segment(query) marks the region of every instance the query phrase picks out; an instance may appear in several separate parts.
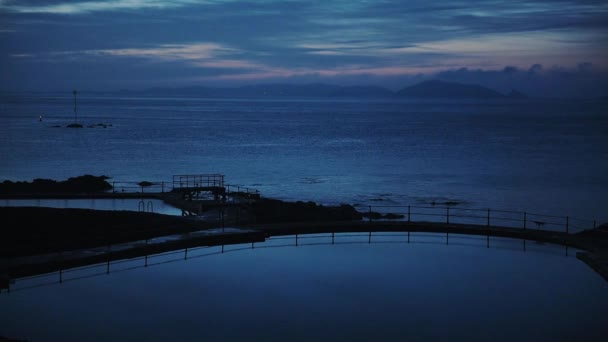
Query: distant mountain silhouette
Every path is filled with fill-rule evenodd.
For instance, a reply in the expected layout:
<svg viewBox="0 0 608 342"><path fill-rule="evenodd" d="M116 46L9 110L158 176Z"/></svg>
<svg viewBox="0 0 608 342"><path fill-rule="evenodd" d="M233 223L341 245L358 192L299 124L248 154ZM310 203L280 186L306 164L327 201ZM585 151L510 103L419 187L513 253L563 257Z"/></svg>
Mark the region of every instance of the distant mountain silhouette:
<svg viewBox="0 0 608 342"><path fill-rule="evenodd" d="M311 84L300 85L280 84L254 85L245 86L229 89L224 89L227 91L227 95L242 97L319 97L323 97L327 96L331 93L339 90L340 86L331 85L319 83L315 83Z"/></svg>
<svg viewBox="0 0 608 342"><path fill-rule="evenodd" d="M484 99L522 99L528 96L516 90L512 90L509 94L505 95L491 89L479 85L465 84L435 80L422 82L402 89L396 93L386 88L375 86L342 86L319 83L315 83L299 85L291 84L270 84L252 85L230 88L220 88L200 86L177 88L152 88L140 91L120 90L117 94L126 95L182 96L189 97L232 98L256 98L305 97L314 98L337 97L372 98L448 98L457 99L461 98Z"/></svg>
<svg viewBox="0 0 608 342"><path fill-rule="evenodd" d="M219 89L215 88L206 87L200 86L192 86L194 87L170 88L150 88L143 90L121 90L117 93L124 95L137 94L151 95L164 96L191 96L212 97L217 96Z"/></svg>
<svg viewBox="0 0 608 342"><path fill-rule="evenodd" d="M337 90L329 94L329 96L344 97L391 97L396 94L388 89L382 87L374 86L350 86L348 87L341 87Z"/></svg>
<svg viewBox="0 0 608 342"><path fill-rule="evenodd" d="M505 98L505 95L491 89L478 85L464 84L453 82L449 82L437 80L428 80L409 87L404 88L398 91L397 95L401 97L422 98L465 98L486 99Z"/></svg>
<svg viewBox="0 0 608 342"><path fill-rule="evenodd" d="M299 85L287 84L273 84L251 85L232 88L195 87L173 88L152 88L140 91L129 91L123 90L119 92L122 94L143 94L150 95L183 96L216 97L224 98L231 97L255 98L270 97L391 97L395 94L388 89L375 86L341 86L319 83L314 83L310 84Z"/></svg>

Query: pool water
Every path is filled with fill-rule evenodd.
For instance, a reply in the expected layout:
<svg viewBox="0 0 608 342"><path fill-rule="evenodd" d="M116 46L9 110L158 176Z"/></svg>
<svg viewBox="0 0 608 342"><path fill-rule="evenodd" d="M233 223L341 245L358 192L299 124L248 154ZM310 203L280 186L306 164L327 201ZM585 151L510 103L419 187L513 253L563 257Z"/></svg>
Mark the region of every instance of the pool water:
<svg viewBox="0 0 608 342"><path fill-rule="evenodd" d="M20 337L33 341L99 341L118 340L141 341L233 341L252 340L275 341L345 340L354 341L389 340L553 341L558 340L598 341L606 334L605 318L608 313L608 283L574 256L576 251L564 247L519 240L491 237L488 249L486 238L451 234L446 244L445 234L411 234L409 241L406 233L335 234L333 245L331 234L282 237L273 237L263 243L197 248L113 263L106 275L106 264L63 273L63 283L57 283L57 273L14 282L11 293L0 293L0 336Z"/></svg>

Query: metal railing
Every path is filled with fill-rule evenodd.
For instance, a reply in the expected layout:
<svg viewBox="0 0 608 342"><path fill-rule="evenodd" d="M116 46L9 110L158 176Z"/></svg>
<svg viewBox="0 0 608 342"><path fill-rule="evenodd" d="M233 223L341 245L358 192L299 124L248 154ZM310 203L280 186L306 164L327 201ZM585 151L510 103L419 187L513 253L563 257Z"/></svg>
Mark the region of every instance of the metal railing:
<svg viewBox="0 0 608 342"><path fill-rule="evenodd" d="M220 188L224 187L227 194L239 195L240 197L253 198L261 196L259 190L241 185L229 184L225 183L224 180L216 179L195 180L191 179L187 179L168 181L155 181L151 182L147 181L143 182L139 181L111 181L112 188L109 192L116 193L120 193L133 194L137 193L154 194L170 192L174 189Z"/></svg>
<svg viewBox="0 0 608 342"><path fill-rule="evenodd" d="M173 189L192 188L202 188L223 187L225 186L224 181L224 175L220 174L199 174L195 175L173 175L172 185Z"/></svg>
<svg viewBox="0 0 608 342"><path fill-rule="evenodd" d="M524 211L516 211L489 209L461 208L446 206L423 206L401 205L370 205L363 211L359 208L365 219L371 222L381 220L397 220L411 222L421 222L426 221L449 224L468 224L504 227L573 233L596 228L597 221L566 216L561 216L532 213Z"/></svg>
<svg viewBox="0 0 608 342"><path fill-rule="evenodd" d="M173 188L171 182L160 181L156 182L118 181L111 182L112 187L111 192L114 193L161 193L170 192Z"/></svg>
<svg viewBox="0 0 608 342"><path fill-rule="evenodd" d="M363 245L374 244L414 244L419 243L441 245L452 244L472 247L538 253L548 255L568 257L576 257L576 253L566 246L556 246L539 245L536 249L534 245L527 246L525 239L520 243L508 238L495 238L496 242L486 244L486 239L482 237L472 237L463 235L456 237L467 241L444 241L443 235L438 233L428 234L421 233L399 232L389 234L381 232L360 233L340 233L273 236L260 243L241 243L225 245L182 248L172 251L150 254L128 259L110 260L99 263L62 269L45 273L21 277L14 279L9 288L0 291L5 294L42 287L101 276L177 262L248 250L316 246L348 245L359 244ZM502 245L500 241L510 241L511 245Z"/></svg>
<svg viewBox="0 0 608 342"><path fill-rule="evenodd" d="M242 196L240 197L253 198L261 196L259 190L247 187L240 185L236 185L226 184L226 192L229 194L234 194Z"/></svg>
<svg viewBox="0 0 608 342"><path fill-rule="evenodd" d="M153 213L154 211L153 202L151 201L144 202L144 200L140 200L138 204L138 211L141 212L148 212Z"/></svg>

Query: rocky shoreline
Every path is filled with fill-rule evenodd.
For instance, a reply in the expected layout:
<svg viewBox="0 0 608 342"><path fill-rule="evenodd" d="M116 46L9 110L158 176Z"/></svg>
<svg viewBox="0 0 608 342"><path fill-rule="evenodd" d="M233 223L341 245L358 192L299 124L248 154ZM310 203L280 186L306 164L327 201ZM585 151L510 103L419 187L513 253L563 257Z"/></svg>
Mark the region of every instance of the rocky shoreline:
<svg viewBox="0 0 608 342"><path fill-rule="evenodd" d="M184 193L172 191L160 193L124 193L108 192L112 187L107 181L108 177L84 175L61 182L41 179L30 182L0 182L0 198L157 198L181 209L185 216L176 216L134 211L114 211L83 209L64 209L41 207L0 207L0 214L8 224L4 226L4 234L0 242L0 261L6 265L17 258L55 254L101 247L122 244L179 234L184 234L178 245L183 246L200 243L222 244L243 238L249 239L252 231L258 240L271 235L305 234L319 232L374 231L402 231L459 232L465 234L502 236L536 240L572 246L594 254L595 260L594 268L608 274L608 257L608 239L605 226L578 234L557 233L496 227L404 221L404 215L369 211L360 212L352 205L325 206L312 202L289 202L241 193L230 193L231 201L226 201L227 192L218 193L215 200L193 200ZM236 228L243 236L234 240L236 235L219 234L194 239L188 235L223 227ZM164 245L126 252L122 251L111 258L175 247ZM203 212L214 213L217 219L203 220L197 215ZM0 264L0 275L7 273L4 266ZM45 261L42 265L51 266Z"/></svg>

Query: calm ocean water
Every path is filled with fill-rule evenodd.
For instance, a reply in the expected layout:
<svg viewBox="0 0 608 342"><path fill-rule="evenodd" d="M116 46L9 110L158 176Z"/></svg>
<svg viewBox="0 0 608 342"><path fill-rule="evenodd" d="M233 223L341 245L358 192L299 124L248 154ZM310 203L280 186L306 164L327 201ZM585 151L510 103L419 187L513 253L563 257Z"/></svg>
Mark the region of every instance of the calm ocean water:
<svg viewBox="0 0 608 342"><path fill-rule="evenodd" d="M52 128L73 122L73 97L32 95L2 96L0 103L0 179L29 180L36 178L62 179L86 173L110 175L115 181L170 180L172 174L207 173L224 173L229 183L258 188L263 195L285 199L312 200L328 203L343 202L354 204L417 204L448 200L463 202L463 207L506 209L575 216L601 220L608 219L608 121L608 102L539 100L517 101L416 101L337 99L217 99L92 96L85 95L79 98L79 120L86 125L106 123L112 127L76 129Z"/></svg>

